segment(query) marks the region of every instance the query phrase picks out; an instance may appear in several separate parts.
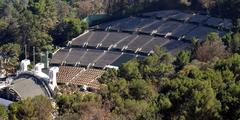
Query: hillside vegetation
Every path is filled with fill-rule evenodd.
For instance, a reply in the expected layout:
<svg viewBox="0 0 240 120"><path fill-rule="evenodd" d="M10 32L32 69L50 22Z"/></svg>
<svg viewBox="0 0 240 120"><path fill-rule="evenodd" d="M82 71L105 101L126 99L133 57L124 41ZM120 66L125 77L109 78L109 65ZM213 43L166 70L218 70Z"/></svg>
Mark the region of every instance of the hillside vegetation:
<svg viewBox="0 0 240 120"><path fill-rule="evenodd" d="M240 14L240 4L239 0L0 0L0 51L4 59L7 59L6 68L10 66L16 67L19 60L23 58L24 45L27 45L28 52L32 50L34 45L36 47L37 61L40 61L40 52L49 51L53 51L58 46L64 46L68 41L77 36L89 27L82 19L88 15L92 15L100 13L106 13L116 15L123 15L160 9L172 9L199 10L204 11L215 16L232 18L235 22L233 31L223 37L219 37L217 33L210 33L203 43L194 42L190 50L181 52L175 57L157 47L155 48L155 52L142 61L136 59L132 60L121 66L119 70L109 69L99 80L102 84L101 89L96 93L70 93L57 94L53 97L56 103L55 109L51 104L51 99L41 96L16 102L12 104L8 107L0 106L0 119L21 120L30 120L35 119L48 120L52 118L53 112L57 120L79 120L77 119L87 120L156 120L236 120L240 119L240 21L238 18ZM32 59L32 55L29 52L28 57Z"/></svg>

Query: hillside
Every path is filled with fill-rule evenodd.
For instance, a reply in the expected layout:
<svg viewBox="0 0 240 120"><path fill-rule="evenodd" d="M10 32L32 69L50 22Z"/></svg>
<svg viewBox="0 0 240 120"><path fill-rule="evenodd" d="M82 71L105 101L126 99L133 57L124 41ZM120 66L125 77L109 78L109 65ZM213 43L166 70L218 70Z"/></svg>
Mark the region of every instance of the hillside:
<svg viewBox="0 0 240 120"><path fill-rule="evenodd" d="M0 103L7 102L12 104L8 106L0 105L0 119L8 120L48 120L52 119L61 120L160 120L234 120L240 119L240 13L240 0L0 0L0 69L1 83L4 87L0 88ZM97 15L106 14L114 18L102 22L90 27L84 18L90 15ZM33 66L40 62L46 62L37 66ZM22 59L28 62L19 64ZM44 74L43 78L36 75ZM50 89L52 84L57 86ZM47 62L51 64L49 70ZM34 96L47 94L46 96Z"/></svg>

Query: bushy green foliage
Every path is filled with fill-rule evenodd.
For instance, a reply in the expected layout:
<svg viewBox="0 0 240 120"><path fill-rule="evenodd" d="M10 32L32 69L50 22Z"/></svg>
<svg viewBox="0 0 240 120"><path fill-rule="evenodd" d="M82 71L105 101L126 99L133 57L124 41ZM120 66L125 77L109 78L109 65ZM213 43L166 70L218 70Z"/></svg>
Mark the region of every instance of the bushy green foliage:
<svg viewBox="0 0 240 120"><path fill-rule="evenodd" d="M155 78L157 79L161 77L167 77L174 73L174 68L173 64L172 64L174 60L172 56L168 53L163 52L163 51L158 48L156 48L156 53L151 55L144 60L140 68L139 66L139 70L140 69L142 76L143 74L144 78Z"/></svg>
<svg viewBox="0 0 240 120"><path fill-rule="evenodd" d="M228 50L233 53L240 53L240 33L237 32L237 33L230 34L230 33L224 36L223 39L223 40L227 46Z"/></svg>
<svg viewBox="0 0 240 120"><path fill-rule="evenodd" d="M57 105L59 108L58 110L59 114L56 119L59 120L65 119L69 120L74 119L84 119L82 120L89 119L93 119L91 118L100 119L115 119L114 116L115 115L111 113L107 110L101 104L101 99L100 95L93 93L72 93L74 94L69 94L57 95L55 99L56 99Z"/></svg>
<svg viewBox="0 0 240 120"><path fill-rule="evenodd" d="M55 39L54 44L59 45L65 45L67 41L71 40L72 38L76 37L80 34L86 29L87 29L87 24L84 22L80 21L80 19L76 18L64 18L58 26L57 25L55 29L54 29L52 33L54 38Z"/></svg>
<svg viewBox="0 0 240 120"><path fill-rule="evenodd" d="M228 57L212 61L202 62L197 61L192 52L182 52L175 58L157 48L157 52L151 55L141 62L142 61L133 60L123 65L119 71L109 70L101 79L107 86L103 87L100 93L103 99L103 104L112 104L109 108L112 112L116 114L119 119L129 119L133 120L140 119L194 119L198 120L207 119L239 119L239 75L238 65L240 58L238 54L229 55ZM219 37L213 37L216 35L212 34L209 37L208 42L219 41ZM139 104L143 105L140 108Z"/></svg>
<svg viewBox="0 0 240 120"><path fill-rule="evenodd" d="M0 52L2 55L3 59L5 59L9 60L9 63L15 66L18 63L21 50L21 48L19 44L9 43L7 44L3 44L5 45L0 46Z"/></svg>
<svg viewBox="0 0 240 120"><path fill-rule="evenodd" d="M72 13L73 11L70 6L69 6L62 1L56 0L30 0L26 1L18 0L17 1L1 0L0 17L0 30L1 34L0 39L0 46L10 43L15 43L20 45L22 50L26 44L28 46L27 51L32 51L32 47L35 46L36 50L36 61L40 60L40 53L46 51L46 50L51 51L54 49L52 42L54 41L58 41L59 44L63 44L67 41L78 35L83 32L87 28L87 24L83 22L80 22L79 18L77 18L76 13ZM54 34L50 31L60 28L64 30L56 30ZM64 5L70 9L70 10L63 9ZM29 54L29 58L31 59L33 55ZM60 27L63 23L64 27ZM60 34L60 36L54 36ZM60 38L61 36L60 40L55 40ZM23 52L20 53L23 54Z"/></svg>
<svg viewBox="0 0 240 120"><path fill-rule="evenodd" d="M9 119L12 120L16 120L20 119L29 120L35 119L48 120L52 119L52 117L53 109L52 104L49 98L42 96L37 96L33 98L28 98L25 100L21 100L23 101L16 102L10 105L8 109L9 109Z"/></svg>
<svg viewBox="0 0 240 120"><path fill-rule="evenodd" d="M128 62L129 63L123 65L120 69L122 70L120 70L121 74L120 72L121 75L127 77L125 78L129 80L131 79L135 79L133 78L137 79L142 77L138 68L140 65L138 61L137 60L137 59L133 60L132 60Z"/></svg>
<svg viewBox="0 0 240 120"><path fill-rule="evenodd" d="M8 111L7 107L6 107L2 105L0 105L0 119L3 120L7 120L8 118Z"/></svg>
<svg viewBox="0 0 240 120"><path fill-rule="evenodd" d="M161 108L161 111L166 115L165 117L170 119L171 118L178 118L183 117L186 119L215 119L219 117L218 115L218 111L219 111L221 106L220 102L216 99L216 94L208 82L209 81L201 81L201 80L185 78L186 79L177 79L169 81L168 83L164 85L162 89L163 89L166 98L161 98L167 102L167 103L164 102L159 104L168 104L166 105L162 105L165 109Z"/></svg>
<svg viewBox="0 0 240 120"><path fill-rule="evenodd" d="M181 69L183 66L184 66L188 64L190 61L190 56L191 58L190 54L191 55L190 51L182 51L177 55L176 59L175 64L179 66L177 67Z"/></svg>
<svg viewBox="0 0 240 120"><path fill-rule="evenodd" d="M235 54L226 59L220 60L216 63L215 68L222 71L225 70L229 69L230 71L234 73L235 74L233 75L238 75L240 71L240 56L239 54ZM234 76L236 77L238 76Z"/></svg>
<svg viewBox="0 0 240 120"><path fill-rule="evenodd" d="M56 97L56 101L59 108L59 114L62 115L68 113L76 113L81 112L77 109L80 104L81 106L81 103L86 102L97 102L99 100L99 96L95 94L88 94L84 95L84 94L77 93L75 94L68 94L60 95Z"/></svg>
<svg viewBox="0 0 240 120"><path fill-rule="evenodd" d="M153 86L149 83L146 82L146 81L139 79L135 79L131 81L130 82L128 88L129 86L129 94L133 99L140 100L144 99L145 100L150 102L151 101L155 99L157 95L156 91L155 91Z"/></svg>

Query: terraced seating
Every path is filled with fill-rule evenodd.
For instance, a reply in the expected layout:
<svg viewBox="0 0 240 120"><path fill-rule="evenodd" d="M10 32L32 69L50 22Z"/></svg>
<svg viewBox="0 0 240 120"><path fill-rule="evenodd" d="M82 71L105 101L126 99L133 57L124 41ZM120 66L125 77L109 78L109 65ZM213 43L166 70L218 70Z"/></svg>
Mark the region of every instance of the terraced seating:
<svg viewBox="0 0 240 120"><path fill-rule="evenodd" d="M95 88L99 88L100 84L97 79L98 78L106 71L99 69L87 69L79 67L61 66L60 67L59 72L57 74L57 83L68 83L80 85L87 85L87 86Z"/></svg>
<svg viewBox="0 0 240 120"><path fill-rule="evenodd" d="M182 12L177 13L179 14L171 15L169 18L171 19L184 22L185 21L189 20L193 15L193 14L186 13Z"/></svg>
<svg viewBox="0 0 240 120"><path fill-rule="evenodd" d="M97 87L99 87L99 82L98 84L97 78L98 78L105 72L104 70L96 69L88 69L75 76L75 77L71 82L71 83L81 85L85 85L96 88Z"/></svg>
<svg viewBox="0 0 240 120"><path fill-rule="evenodd" d="M158 27L157 32L156 34L160 35L164 35L164 36L168 33L173 31L174 29L183 24L183 23L175 21L168 21Z"/></svg>
<svg viewBox="0 0 240 120"><path fill-rule="evenodd" d="M93 33L86 42L87 42L87 46L95 47L106 37L111 33L107 32L99 31L94 31Z"/></svg>
<svg viewBox="0 0 240 120"><path fill-rule="evenodd" d="M169 17L170 16L175 15L179 13L179 11L173 10L162 10L164 11L159 11L156 16L157 18L161 18L164 19Z"/></svg>
<svg viewBox="0 0 240 120"><path fill-rule="evenodd" d="M118 31L119 30L119 26L123 23L128 21L129 18L123 18L125 19L115 20L117 21L112 21L100 24L101 25L97 25L90 28L92 28L98 30L103 30L103 31L108 29Z"/></svg>
<svg viewBox="0 0 240 120"><path fill-rule="evenodd" d="M132 41L135 39L137 39L138 35L129 35L131 36L127 37L126 38L121 40L116 43L115 42L114 48L116 49L120 49L121 50L126 46Z"/></svg>
<svg viewBox="0 0 240 120"><path fill-rule="evenodd" d="M144 45L151 41L153 38L152 36L146 35L141 35L136 39L135 39L130 43L127 45L127 50L133 51L133 52L137 50L137 49L142 47Z"/></svg>
<svg viewBox="0 0 240 120"><path fill-rule="evenodd" d="M64 65L79 66L89 67L91 66L99 68L103 68L107 65L110 65L116 61L117 61L120 56L122 56L122 52L118 51L113 51L99 50L93 49L75 48L71 48L71 49L68 55L64 61L63 59ZM127 61L123 59L123 60L118 61L118 65L119 65L123 64L119 62L125 62ZM131 58L127 59L128 60ZM50 63L53 64L55 63ZM132 56L131 54L130 56ZM134 54L133 56L135 56ZM52 58L54 58L55 56Z"/></svg>
<svg viewBox="0 0 240 120"><path fill-rule="evenodd" d="M111 21L111 22L102 23L102 24L94 26L95 29L100 30L106 30L109 26L113 26L115 21Z"/></svg>
<svg viewBox="0 0 240 120"><path fill-rule="evenodd" d="M175 10L162 10L164 11L159 11L143 14L137 17L129 17L101 24L92 28L97 29L103 31L99 31L93 30L74 39L70 42L72 46L67 46L72 49L67 49L61 50L54 55L52 61L51 59L51 64L56 64L78 66L90 67L103 68L107 65L112 65L119 66L131 59L136 57L140 55L147 56L148 54L153 52L155 47L159 46L173 54L175 54L179 51L185 49L189 44L193 38L195 38L201 41L211 32L217 32L221 36L223 35L232 28L232 21L227 19L222 19L218 18L210 17L206 15L188 13ZM99 27L103 27L99 29Z"/></svg>
<svg viewBox="0 0 240 120"><path fill-rule="evenodd" d="M161 47L167 51L171 51L175 49L179 49L177 48L184 44L184 42L182 41L171 40L171 41Z"/></svg>
<svg viewBox="0 0 240 120"><path fill-rule="evenodd" d="M161 21L165 21L164 22L164 25L169 23L167 22L171 21L175 21L198 24L199 25L204 25L217 28L217 27L221 27L220 26L224 28L224 30L229 30L233 27L231 23L232 23L232 21L228 19L224 19L212 17L206 16L208 15L203 15L196 13L188 13L175 10L161 10L163 11L158 11L146 13L144 13L138 17L130 17L122 19L115 21L104 23L97 26L101 26L105 29L110 27L110 30L121 31L131 31L129 32L138 31L150 34L151 32L161 25ZM165 33L164 31L162 32L161 31L157 33ZM159 20L160 18L160 22L155 22Z"/></svg>
<svg viewBox="0 0 240 120"><path fill-rule="evenodd" d="M165 21L158 20L160 21L157 21L154 23L148 26L146 26L140 29L139 31L144 33L151 34L153 31L154 30L158 29L159 26L165 23L163 22Z"/></svg>
<svg viewBox="0 0 240 120"><path fill-rule="evenodd" d="M172 45L176 47L175 48L171 47L170 49L168 48L166 48L169 52L170 53L173 55L178 55L178 53L184 50L185 50L191 46L191 45L192 44L181 41L176 41L178 42L174 45Z"/></svg>
<svg viewBox="0 0 240 120"><path fill-rule="evenodd" d="M198 27L192 30L191 32L187 33L187 36L186 34L185 39L190 40L190 41L194 38L195 38L201 41L204 40L207 35L212 32L219 33L220 33L221 36L223 34L216 29L211 28L203 26L199 26L201 27Z"/></svg>
<svg viewBox="0 0 240 120"><path fill-rule="evenodd" d="M224 19L221 25L224 29L229 30L231 30L233 27L232 21L229 19Z"/></svg>
<svg viewBox="0 0 240 120"><path fill-rule="evenodd" d="M149 19L139 18L135 18L131 23L125 24L122 28L121 26L121 30L128 31L136 31L141 28L144 27L144 26L149 24L155 21L154 19Z"/></svg>
<svg viewBox="0 0 240 120"><path fill-rule="evenodd" d="M63 61L67 56L69 52L69 49L63 49L59 50L57 53L55 53L53 58L52 58L50 62L53 64L61 64Z"/></svg>
<svg viewBox="0 0 240 120"><path fill-rule="evenodd" d="M80 65L87 66L91 63L93 63L95 59L96 60L101 54L105 53L103 51L99 50L88 49L90 50L86 51L86 54L82 57L80 59Z"/></svg>
<svg viewBox="0 0 240 120"><path fill-rule="evenodd" d="M195 28L197 28L197 25L186 23L184 24L182 24L176 27L176 29L175 29L171 32L171 36L178 40L178 39L184 35L185 35L189 32Z"/></svg>
<svg viewBox="0 0 240 120"><path fill-rule="evenodd" d="M121 55L118 59L114 61L111 65L116 66L120 66L130 60L136 57L136 55L132 54L125 53Z"/></svg>
<svg viewBox="0 0 240 120"><path fill-rule="evenodd" d="M121 52L106 52L106 54L105 54L95 62L94 67L98 67L103 68L107 65L110 65L111 64L117 59L121 56Z"/></svg>
<svg viewBox="0 0 240 120"><path fill-rule="evenodd" d="M101 46L99 47L107 48L111 46L112 45L113 45L119 41L120 41L125 38L129 36L131 34L125 33L123 33L111 32L109 36L101 42Z"/></svg>
<svg viewBox="0 0 240 120"><path fill-rule="evenodd" d="M122 26L123 28L125 24L129 24L131 22L135 20L132 18L136 18L134 17L127 17L129 18L125 18L118 20L117 20L114 22L113 23L111 26L107 26L109 27L109 30L117 31L121 30Z"/></svg>
<svg viewBox="0 0 240 120"><path fill-rule="evenodd" d="M66 61L66 64L73 65L74 65L78 62L80 61L81 56L83 56L85 54L86 50L81 48L72 48L71 51L65 61Z"/></svg>
<svg viewBox="0 0 240 120"><path fill-rule="evenodd" d="M195 23L199 24L204 22L205 21L210 17L207 17L209 16L196 14L192 16L188 21L188 22Z"/></svg>
<svg viewBox="0 0 240 120"><path fill-rule="evenodd" d="M154 50L155 47L160 46L160 47L168 43L169 42L171 41L168 39L163 38L159 37L156 37L156 38L147 44L141 47L143 48L139 51L145 53L148 53Z"/></svg>
<svg viewBox="0 0 240 120"><path fill-rule="evenodd" d="M94 32L90 32L86 33L78 37L74 40L72 41L71 45L76 46L83 47L84 43L88 41L89 37L91 37L93 33Z"/></svg>
<svg viewBox="0 0 240 120"><path fill-rule="evenodd" d="M57 83L67 83L71 81L72 78L73 80L73 77L80 73L80 72L84 70L84 68L78 67L61 66L60 65L59 72L57 74Z"/></svg>
<svg viewBox="0 0 240 120"><path fill-rule="evenodd" d="M218 18L210 17L204 24L209 26L216 27L216 28L220 26L223 22L223 19Z"/></svg>

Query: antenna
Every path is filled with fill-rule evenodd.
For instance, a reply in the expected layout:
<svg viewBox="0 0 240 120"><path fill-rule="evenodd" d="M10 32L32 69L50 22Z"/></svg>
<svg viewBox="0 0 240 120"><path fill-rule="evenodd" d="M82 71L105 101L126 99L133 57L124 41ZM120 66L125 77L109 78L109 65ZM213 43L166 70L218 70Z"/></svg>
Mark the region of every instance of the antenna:
<svg viewBox="0 0 240 120"><path fill-rule="evenodd" d="M35 66L35 46L33 46L33 63Z"/></svg>
<svg viewBox="0 0 240 120"><path fill-rule="evenodd" d="M25 59L27 59L27 45L26 43L24 49Z"/></svg>

